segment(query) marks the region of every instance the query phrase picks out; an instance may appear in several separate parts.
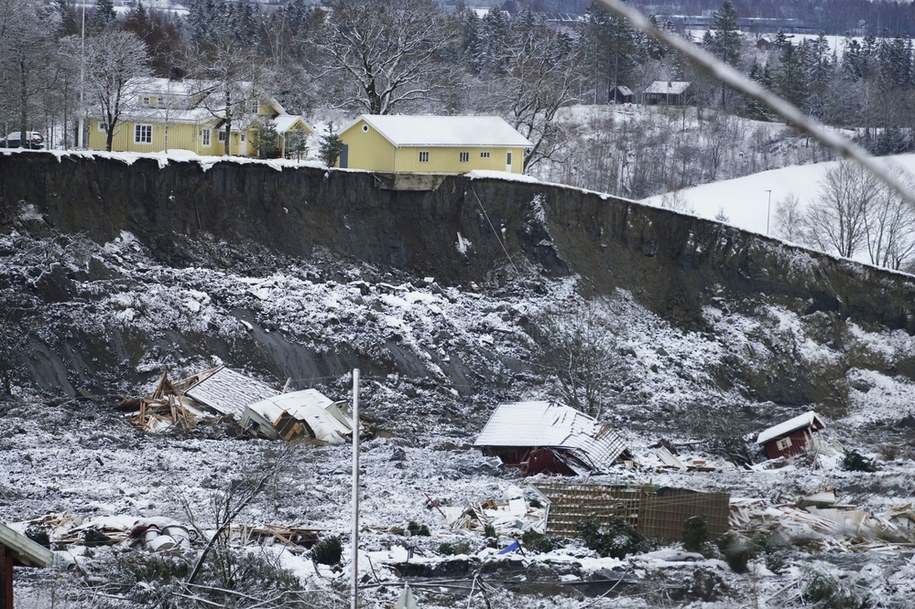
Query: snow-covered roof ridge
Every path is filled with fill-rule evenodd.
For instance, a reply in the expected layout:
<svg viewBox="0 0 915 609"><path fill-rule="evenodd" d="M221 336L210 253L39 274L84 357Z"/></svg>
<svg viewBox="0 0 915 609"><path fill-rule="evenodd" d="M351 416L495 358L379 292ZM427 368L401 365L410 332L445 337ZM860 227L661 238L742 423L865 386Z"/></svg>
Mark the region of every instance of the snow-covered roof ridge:
<svg viewBox="0 0 915 609"><path fill-rule="evenodd" d="M659 80L653 82L645 89L645 93L679 94L684 92L689 87L691 83L687 81L677 81Z"/></svg>
<svg viewBox="0 0 915 609"><path fill-rule="evenodd" d="M500 404L474 442L474 446L511 447L543 447L568 449L579 454L598 471L609 467L626 449L622 439L608 426L586 414L567 406L547 401L528 401Z"/></svg>
<svg viewBox="0 0 915 609"><path fill-rule="evenodd" d="M363 114L342 131L348 130L363 120L395 146L442 146L446 147L467 146L486 146L529 147L533 144L499 116L473 116L469 115L455 116L420 115L377 115Z"/></svg>
<svg viewBox="0 0 915 609"><path fill-rule="evenodd" d="M798 429L819 424L819 428L823 427L822 421L817 413L811 410L788 420L766 429L759 433L756 443L763 444L771 440L788 434Z"/></svg>

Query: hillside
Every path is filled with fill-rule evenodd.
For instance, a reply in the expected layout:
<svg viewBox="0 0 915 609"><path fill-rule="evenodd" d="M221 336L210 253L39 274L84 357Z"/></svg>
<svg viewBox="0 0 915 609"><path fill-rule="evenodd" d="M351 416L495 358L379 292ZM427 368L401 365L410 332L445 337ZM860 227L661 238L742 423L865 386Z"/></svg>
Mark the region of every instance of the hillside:
<svg viewBox="0 0 915 609"><path fill-rule="evenodd" d="M245 438L226 422L158 434L143 434L112 408L123 397L149 394L164 368L176 379L221 363L278 387L317 387L335 399L347 399L352 367L363 371L362 402L376 436L365 444L363 510L366 598L383 605L397 596L396 546L413 546L423 577L414 580L424 608L465 603L470 590L422 582L482 577L491 607L741 607L769 595L787 607L815 570L858 584L887 607L902 607L914 594L904 545L853 553L843 535L780 530L782 569L760 552L749 575L732 572L720 558L683 555L667 545L623 560L598 557L573 541L550 553L496 558L479 531L449 528L429 497L448 509L536 494L526 480L470 446L497 403L557 395L557 379L541 355L549 319L572 326L582 318L611 337L604 358L616 378L602 389L605 419L622 434L644 467L619 469L599 479L715 490L774 504L830 484L845 501L877 514L913 500L912 400L915 371L915 285L910 277L832 258L703 219L571 188L484 176L450 177L434 192L379 191L371 174L262 163L208 162L22 152L0 156L0 292L6 305L0 354L5 394L0 410L6 459L0 467L0 520L21 522L62 515L125 522L148 518L209 521L213 496L280 464L278 476L239 518L252 524L307 525L327 536L348 534L349 453L346 447L295 445ZM139 606L123 564L140 564L139 552L118 546L88 549L76 542L59 559L81 565L76 571L19 571L16 590L25 607L49 606L52 593L72 607ZM875 473L845 471L837 458L821 460L819 470L794 461L779 469L741 469L725 458L742 437L812 407L827 419L831 439L880 462ZM269 550L320 600L345 593L346 578L274 546ZM662 438L681 446L681 458L715 464L713 471L670 472L652 468L649 446ZM578 583L622 577L628 582L603 599ZM441 543L465 543L471 557L452 565L441 554ZM521 532L508 521L498 525L499 548ZM428 526L432 537L402 535L410 521ZM144 600L175 589L150 583Z"/></svg>

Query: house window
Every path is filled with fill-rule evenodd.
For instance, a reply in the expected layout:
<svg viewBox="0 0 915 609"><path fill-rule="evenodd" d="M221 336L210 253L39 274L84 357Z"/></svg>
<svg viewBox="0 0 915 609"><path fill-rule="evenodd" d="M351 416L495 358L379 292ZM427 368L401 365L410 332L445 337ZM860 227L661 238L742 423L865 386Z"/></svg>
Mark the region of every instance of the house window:
<svg viewBox="0 0 915 609"><path fill-rule="evenodd" d="M369 126L364 124L362 127L362 131L367 133L369 130Z"/></svg>
<svg viewBox="0 0 915 609"><path fill-rule="evenodd" d="M251 112L255 114L259 112L259 101L256 99L251 102Z"/></svg>
<svg viewBox="0 0 915 609"><path fill-rule="evenodd" d="M459 155L459 162L464 163L468 163L469 161L470 153L468 152L460 152Z"/></svg>
<svg viewBox="0 0 915 609"><path fill-rule="evenodd" d="M107 123L102 121L98 121L98 130L101 132L107 132Z"/></svg>
<svg viewBox="0 0 915 609"><path fill-rule="evenodd" d="M201 130L202 140L202 144L205 148L211 146L211 128L205 128Z"/></svg>
<svg viewBox="0 0 915 609"><path fill-rule="evenodd" d="M776 442L776 446L778 450L784 450L792 446L792 442L790 437L786 437Z"/></svg>
<svg viewBox="0 0 915 609"><path fill-rule="evenodd" d="M143 106L144 105L149 106L151 103L151 98L148 96L144 96L142 99Z"/></svg>
<svg viewBox="0 0 915 609"><path fill-rule="evenodd" d="M152 124L135 124L135 143L142 144L152 144Z"/></svg>
<svg viewBox="0 0 915 609"><path fill-rule="evenodd" d="M513 157L512 152L507 152L506 157L506 165L511 166L512 164Z"/></svg>
<svg viewBox="0 0 915 609"><path fill-rule="evenodd" d="M484 151L480 153L480 158L490 158L490 152L488 151Z"/></svg>
<svg viewBox="0 0 915 609"><path fill-rule="evenodd" d="M165 103L165 99L163 96L159 96L157 99L157 105L160 107L164 107Z"/></svg>
<svg viewBox="0 0 915 609"><path fill-rule="evenodd" d="M419 154L419 162L421 163L425 163L429 162L429 151L420 151Z"/></svg>
<svg viewBox="0 0 915 609"><path fill-rule="evenodd" d="M246 139L246 135L244 132L240 134L240 141L244 142Z"/></svg>
<svg viewBox="0 0 915 609"><path fill-rule="evenodd" d="M226 138L225 131L223 130L219 130L217 134L217 140L220 142L225 142Z"/></svg>

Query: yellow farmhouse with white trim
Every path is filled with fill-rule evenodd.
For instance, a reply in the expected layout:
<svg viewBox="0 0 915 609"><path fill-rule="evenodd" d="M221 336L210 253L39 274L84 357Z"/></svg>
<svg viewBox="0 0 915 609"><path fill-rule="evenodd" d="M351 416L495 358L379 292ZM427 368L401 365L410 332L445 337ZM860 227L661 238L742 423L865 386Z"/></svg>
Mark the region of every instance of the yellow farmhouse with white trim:
<svg viewBox="0 0 915 609"><path fill-rule="evenodd" d="M490 116L419 116L397 115L363 115L339 134L345 146L336 166L376 171L384 173L459 174L475 170L492 170L523 173L525 153L533 146L528 140L501 118Z"/></svg>
<svg viewBox="0 0 915 609"><path fill-rule="evenodd" d="M128 88L129 96L120 119L115 126L111 151L144 152L159 152L167 150L188 150L200 155L213 156L223 155L225 151L225 105L219 106L216 100L221 94L211 83L189 79L178 81L161 78L134 79ZM233 107L233 119L230 134L230 155L250 157L259 156L257 133L260 121L268 124L277 132L276 149L265 156L287 156L304 147L304 141L314 131L301 116L288 114L276 100L268 96L254 93L250 83L239 83L240 99ZM104 120L96 116L89 119L87 129L88 149L104 151L106 146L106 129Z"/></svg>

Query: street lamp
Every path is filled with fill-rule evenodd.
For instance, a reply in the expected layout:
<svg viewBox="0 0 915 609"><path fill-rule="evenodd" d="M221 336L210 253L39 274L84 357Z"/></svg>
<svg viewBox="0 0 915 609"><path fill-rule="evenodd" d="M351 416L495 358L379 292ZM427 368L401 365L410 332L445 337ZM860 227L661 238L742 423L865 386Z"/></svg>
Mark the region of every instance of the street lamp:
<svg viewBox="0 0 915 609"><path fill-rule="evenodd" d="M772 189L765 189L768 194L767 209L767 216L766 235L769 236L770 224L771 200L771 195Z"/></svg>

